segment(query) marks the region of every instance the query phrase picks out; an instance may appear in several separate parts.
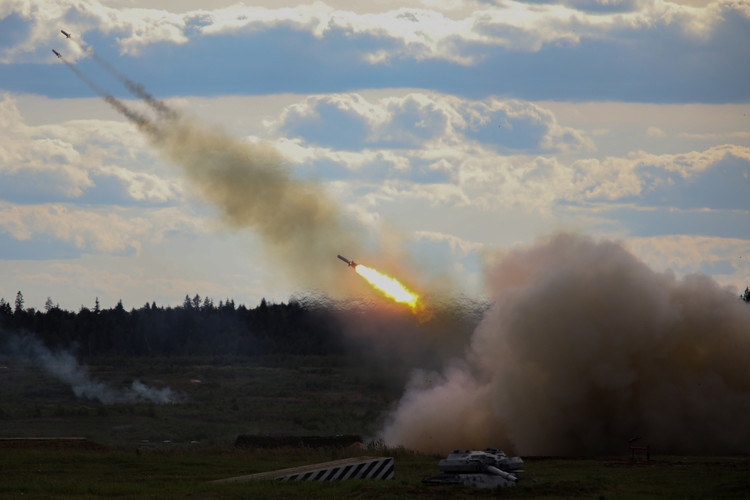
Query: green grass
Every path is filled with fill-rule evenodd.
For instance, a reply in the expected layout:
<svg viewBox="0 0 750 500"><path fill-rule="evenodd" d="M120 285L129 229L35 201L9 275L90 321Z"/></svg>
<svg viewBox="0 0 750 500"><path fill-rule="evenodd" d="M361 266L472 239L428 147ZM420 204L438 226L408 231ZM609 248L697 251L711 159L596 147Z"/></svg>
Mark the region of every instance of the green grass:
<svg viewBox="0 0 750 500"><path fill-rule="evenodd" d="M649 462L632 462L626 457L619 459L527 459L524 475L536 481L523 481L513 488L477 489L460 485L434 485L422 483L422 479L437 473L438 457L400 450L366 451L368 455L394 456L395 479L391 481L356 480L330 483L295 482L287 483L269 480L238 483L211 483L212 480L361 455L362 451L297 449L245 450L230 448L210 448L201 450L165 451L108 450L91 451L77 450L3 449L0 455L0 497L49 498L82 498L115 496L119 498L391 498L484 498L492 497L525 498L739 498L750 496L750 457L657 457Z"/></svg>
<svg viewBox="0 0 750 500"><path fill-rule="evenodd" d="M85 450L64 443L53 449L0 447L0 498L282 498L495 498L750 498L750 457L652 457L652 461L631 461L629 456L606 459L537 459L524 457L526 474L537 481L523 481L513 488L481 490L460 485L433 485L421 483L423 478L438 474L438 457L400 450L235 449L233 443L238 435L317 435L354 434L371 437L380 427L382 416L401 395L392 382L340 358L287 356L226 359L172 358L168 359L102 360L89 366L93 378L119 388L128 388L135 378L154 387L168 386L186 396L184 403L164 405L145 403L108 405L76 399L70 388L35 368L0 359L0 437L61 436L83 436L104 446ZM285 483L270 481L216 484L212 480L344 458L379 453L396 458L394 481L349 481L337 483Z"/></svg>
<svg viewBox="0 0 750 500"><path fill-rule="evenodd" d="M35 436L82 436L111 446L137 446L144 442L205 446L228 445L240 434L330 435L337 434L371 435L377 431L385 410L401 394L387 390L377 376L364 374L353 366L343 364L336 358L302 357L236 359L230 364L207 364L205 360L190 360L193 364L180 359L132 360L128 363L93 364L88 368L91 378L126 391L136 378L151 387L168 387L186 397L183 403L160 405L145 403L103 405L97 402L76 399L69 387L34 367L9 364L0 371L0 437Z"/></svg>

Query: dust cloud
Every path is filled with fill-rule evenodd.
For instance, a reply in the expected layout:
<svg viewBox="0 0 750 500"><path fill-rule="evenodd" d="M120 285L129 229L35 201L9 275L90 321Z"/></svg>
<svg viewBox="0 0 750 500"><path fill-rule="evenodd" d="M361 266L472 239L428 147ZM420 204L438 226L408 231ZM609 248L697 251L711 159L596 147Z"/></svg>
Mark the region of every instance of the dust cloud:
<svg viewBox="0 0 750 500"><path fill-rule="evenodd" d="M498 446L523 455L587 455L628 453L629 439L639 437L638 445L650 445L654 453L747 453L750 446L750 307L705 275L692 275L681 278L671 273L655 272L616 243L570 234L559 234L502 255L487 273L493 302L472 335L469 347L437 371L416 371L381 435L387 443L442 454L456 448Z"/></svg>

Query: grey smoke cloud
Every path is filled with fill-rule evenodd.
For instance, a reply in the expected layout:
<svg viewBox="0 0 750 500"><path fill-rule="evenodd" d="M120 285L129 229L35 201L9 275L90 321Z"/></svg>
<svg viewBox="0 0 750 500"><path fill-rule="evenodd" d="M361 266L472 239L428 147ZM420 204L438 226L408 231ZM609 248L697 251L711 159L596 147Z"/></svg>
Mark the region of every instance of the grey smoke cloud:
<svg viewBox="0 0 750 500"><path fill-rule="evenodd" d="M318 182L296 178L279 153L270 144L246 142L231 135L218 126L208 126L171 107L149 94L141 84L131 81L93 51L89 46L86 51L105 69L113 75L132 93L148 105L157 115L153 119L133 110L122 102L105 92L66 60L66 65L117 111L139 127L159 153L181 169L198 194L218 209L220 219L228 226L235 229L251 228L264 244L266 257L298 285L340 296L342 291L341 268L335 256L342 251L361 256L365 231L351 219L347 218Z"/></svg>
<svg viewBox="0 0 750 500"><path fill-rule="evenodd" d="M80 365L72 353L68 351L60 350L52 351L34 336L28 334L21 336L14 335L7 338L6 349L13 355L36 365L46 372L62 382L68 384L77 398L95 400L105 404L110 404L142 402L149 402L160 404L178 403L184 398L172 391L169 387L159 388L149 387L136 379L129 388L119 389L92 378L85 366Z"/></svg>
<svg viewBox="0 0 750 500"><path fill-rule="evenodd" d="M387 443L443 453L455 448L498 446L526 455L556 455L626 453L628 440L636 435L658 452L701 453L746 453L750 446L750 427L746 426L750 407L750 307L705 275L692 275L680 278L671 273L655 272L616 243L570 234L558 234L528 247L512 250L501 258L487 274L494 302L472 335L470 346L439 372L416 372L382 434Z"/></svg>
<svg viewBox="0 0 750 500"><path fill-rule="evenodd" d="M243 142L231 136L219 128L207 128L193 120L180 116L164 122L159 128L161 134L150 134L153 144L168 158L181 167L186 176L204 197L219 209L221 219L232 228L251 228L263 241L268 258L290 274L298 284L331 292L341 288L341 267L335 256L344 249L355 254L362 254L356 226L343 217L338 207L317 182L295 179L277 151L268 145Z"/></svg>

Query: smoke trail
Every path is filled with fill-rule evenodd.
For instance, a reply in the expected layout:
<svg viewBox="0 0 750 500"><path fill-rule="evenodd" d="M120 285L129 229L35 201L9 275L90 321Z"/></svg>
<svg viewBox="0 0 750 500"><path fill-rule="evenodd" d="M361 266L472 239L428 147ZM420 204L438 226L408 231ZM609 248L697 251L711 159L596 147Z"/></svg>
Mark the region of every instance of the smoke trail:
<svg viewBox="0 0 750 500"><path fill-rule="evenodd" d="M334 257L343 248L361 256L361 229L344 217L335 202L326 195L322 186L315 182L295 179L279 153L268 144L251 144L233 137L218 127L209 128L183 115L152 96L141 85L126 78L108 63L90 51L98 62L121 81L130 91L143 100L157 112L158 120L150 120L125 106L93 85L76 69L68 66L119 112L138 126L144 132L151 143L163 156L180 167L201 195L219 209L222 222L235 229L252 228L261 238L267 256L289 274L297 284L340 296L342 292L341 270Z"/></svg>
<svg viewBox="0 0 750 500"><path fill-rule="evenodd" d="M8 339L6 347L10 354L20 357L38 366L51 375L70 386L76 397L91 400L97 400L104 404L130 403L146 401L161 404L177 403L184 399L167 387L160 389L149 387L137 380L133 382L131 388L124 390L119 390L102 382L92 379L85 367L80 365L72 354L66 351L51 351L41 341L30 335L23 336L12 336Z"/></svg>
<svg viewBox="0 0 750 500"><path fill-rule="evenodd" d="M416 372L382 434L386 442L426 451L446 452L454 448L500 446L526 455L627 454L628 439L638 435L658 453L746 453L750 446L750 428L746 421L750 410L750 308L707 276L695 275L679 278L670 273L656 273L617 244L563 233L506 255L489 274L494 302L472 336L470 347L439 373Z"/></svg>
<svg viewBox="0 0 750 500"><path fill-rule="evenodd" d="M170 119L174 119L178 117L177 113L161 101L158 100L145 90L145 87L141 84L133 81L129 79L96 53L94 49L81 40L75 40L71 38L69 40L77 45L89 55L101 66L118 80L132 93L143 100L157 112L161 118Z"/></svg>
<svg viewBox="0 0 750 500"><path fill-rule="evenodd" d="M162 129L163 135L159 137L151 135L152 143L168 158L181 167L186 175L205 197L219 208L224 222L234 228L252 227L265 244L268 256L293 275L298 283L330 292L341 288L340 268L335 257L339 248L358 249L359 245L353 234L353 227L345 221L335 203L325 195L320 185L314 182L294 179L278 153L268 145L243 143L217 128L208 129L191 120L181 119L169 121Z"/></svg>
<svg viewBox="0 0 750 500"><path fill-rule="evenodd" d="M101 97L117 111L141 128L152 128L150 121L147 117L132 110L126 106L116 98L109 94L87 77L73 64L63 59L64 64L72 71L98 95Z"/></svg>

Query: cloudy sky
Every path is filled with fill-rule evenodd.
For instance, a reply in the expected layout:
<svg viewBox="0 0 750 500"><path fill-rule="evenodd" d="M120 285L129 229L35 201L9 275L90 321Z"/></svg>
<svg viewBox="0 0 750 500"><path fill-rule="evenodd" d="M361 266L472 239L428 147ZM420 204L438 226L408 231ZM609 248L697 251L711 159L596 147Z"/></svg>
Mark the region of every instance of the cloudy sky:
<svg viewBox="0 0 750 500"><path fill-rule="evenodd" d="M66 309L92 307L97 296L103 305L180 304L187 293L255 305L262 297L281 302L316 285L298 280L269 256L274 247L257 232L257 223L231 224L197 181L84 82L74 70L139 113L154 113L117 79L122 74L204 129L219 130L240 145L270 144L281 154L277 167L289 172L293 181L309 182L368 243L357 246L342 240L340 253L359 260L354 250L401 276L416 289L447 281L456 293L482 294L484 256L563 230L616 239L656 270L707 274L739 293L750 281L750 3L746 1L530 0L315 1L95 0L0 0L0 296L11 302L20 289L29 307L41 308L48 297ZM357 277L341 265L341 283ZM397 258L378 262L378 251Z"/></svg>

